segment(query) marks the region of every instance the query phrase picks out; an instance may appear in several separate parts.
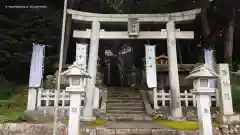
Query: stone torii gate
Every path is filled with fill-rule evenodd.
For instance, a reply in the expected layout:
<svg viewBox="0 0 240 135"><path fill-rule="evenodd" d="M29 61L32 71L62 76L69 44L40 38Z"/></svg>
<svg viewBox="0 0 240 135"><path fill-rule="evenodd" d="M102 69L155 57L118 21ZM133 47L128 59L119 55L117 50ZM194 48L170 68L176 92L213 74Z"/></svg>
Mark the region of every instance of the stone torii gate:
<svg viewBox="0 0 240 135"><path fill-rule="evenodd" d="M73 37L76 38L90 39L90 48L88 66L88 73L92 78L87 81L87 88L86 93L87 99L84 111L83 116L86 121L90 121L94 119L92 106L93 104L94 89L96 81L97 63L98 54L99 48L99 39L157 39L167 39L167 44L169 67L169 73L171 96L171 109L173 118L178 118L182 117L182 112L180 100L180 93L178 73L178 67L176 45L176 39L194 39L194 31L181 31L175 29L175 23L180 23L190 21L195 19L197 14L202 11L199 9L181 12L165 14L103 14L84 12L67 9L68 18L66 26L67 30L66 34L69 35L71 18L72 20L78 22L83 22L92 23L91 31L88 29L84 31L80 30L73 30ZM124 23L128 24L128 30L124 31L109 31L101 30L100 25L102 23ZM166 29L159 31L140 31L139 23L153 23L166 24ZM66 59L67 49L64 49L64 54L65 54L63 59ZM65 48L67 48L68 43L65 41ZM68 36L66 36L66 41L67 40Z"/></svg>

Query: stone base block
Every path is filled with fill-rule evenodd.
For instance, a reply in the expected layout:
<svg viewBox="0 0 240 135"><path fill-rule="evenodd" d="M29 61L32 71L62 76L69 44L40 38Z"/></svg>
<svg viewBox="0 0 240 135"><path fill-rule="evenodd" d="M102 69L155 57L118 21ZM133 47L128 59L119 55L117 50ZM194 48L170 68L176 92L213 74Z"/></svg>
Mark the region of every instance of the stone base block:
<svg viewBox="0 0 240 135"><path fill-rule="evenodd" d="M96 117L92 116L82 116L81 118L80 116L80 121L88 122L93 121L97 120L96 119Z"/></svg>
<svg viewBox="0 0 240 135"><path fill-rule="evenodd" d="M219 114L217 117L217 119L220 123L225 124L240 123L240 114L236 114L228 115Z"/></svg>
<svg viewBox="0 0 240 135"><path fill-rule="evenodd" d="M53 108L44 108L46 109L42 109L31 111L26 111L25 114L25 119L28 121L53 121L54 117L54 113L55 109ZM58 111L58 118L59 120L63 120L68 119L68 114L69 110L65 109L67 110L64 111L60 109Z"/></svg>

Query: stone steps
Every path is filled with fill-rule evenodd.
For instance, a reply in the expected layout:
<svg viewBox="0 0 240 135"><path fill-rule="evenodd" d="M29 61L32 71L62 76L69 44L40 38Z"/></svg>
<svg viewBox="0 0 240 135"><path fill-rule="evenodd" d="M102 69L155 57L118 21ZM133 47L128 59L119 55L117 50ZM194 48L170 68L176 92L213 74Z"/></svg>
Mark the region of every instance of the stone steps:
<svg viewBox="0 0 240 135"><path fill-rule="evenodd" d="M112 113L125 114L134 114L145 113L145 111L143 110L121 110L115 109L117 110L110 109L112 110L107 110L108 113Z"/></svg>
<svg viewBox="0 0 240 135"><path fill-rule="evenodd" d="M103 115L106 116L113 116L111 117L115 116L113 117L124 116L131 116L132 117L137 115L138 116L144 116L145 114L146 113L132 114L128 114L114 113L107 113ZM100 115L102 115L101 113Z"/></svg>
<svg viewBox="0 0 240 135"><path fill-rule="evenodd" d="M152 120L152 118L151 118L144 113L136 114L126 114L110 113L106 113L108 114L104 114L100 115L100 118L104 120L117 121L141 121Z"/></svg>
<svg viewBox="0 0 240 135"><path fill-rule="evenodd" d="M142 107L143 105L143 103L138 103L140 102L136 103L109 103L108 102L107 107L114 107L115 106L120 107L124 106L123 107L127 106L128 107L134 107L132 106L137 107Z"/></svg>
<svg viewBox="0 0 240 135"><path fill-rule="evenodd" d="M141 96L137 93L109 93L109 95L114 96L125 96L123 97L130 96L139 96L137 97Z"/></svg>
<svg viewBox="0 0 240 135"><path fill-rule="evenodd" d="M125 111L130 110L141 111L145 111L145 108L143 106L137 107L133 107L129 106L131 107L127 106L119 106L121 107L117 106L115 107L107 107L107 110L127 110Z"/></svg>
<svg viewBox="0 0 240 135"><path fill-rule="evenodd" d="M125 90L117 89L115 90L108 90L107 105L107 114L102 114L101 118L105 120L120 121L143 120L150 120L150 118L146 115L145 110L145 108L139 92L140 91L134 90Z"/></svg>
<svg viewBox="0 0 240 135"><path fill-rule="evenodd" d="M115 93L111 92L108 92L109 95L120 96L122 95L127 96L136 96L137 95L138 97L139 93L135 92L131 92L125 91L127 92L113 92Z"/></svg>
<svg viewBox="0 0 240 135"><path fill-rule="evenodd" d="M123 100L117 99L111 99L106 101L108 102L106 103L141 103L143 102L139 99L130 99L132 100L124 99L125 100L121 99Z"/></svg>
<svg viewBox="0 0 240 135"><path fill-rule="evenodd" d="M110 96L109 95L108 100L113 100L111 99L115 100L113 99L119 99L119 100L123 99L134 100L134 99L141 100L141 98L140 97L128 96L130 97L125 96L127 97L118 97L114 96Z"/></svg>

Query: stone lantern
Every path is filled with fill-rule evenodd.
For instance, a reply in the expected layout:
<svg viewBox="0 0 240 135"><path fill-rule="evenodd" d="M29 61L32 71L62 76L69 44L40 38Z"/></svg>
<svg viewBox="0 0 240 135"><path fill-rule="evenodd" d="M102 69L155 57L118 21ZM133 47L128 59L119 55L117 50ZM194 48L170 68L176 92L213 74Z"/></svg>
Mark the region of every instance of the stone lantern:
<svg viewBox="0 0 240 135"><path fill-rule="evenodd" d="M67 76L69 80L69 84L70 86L66 88L66 92L69 92L70 94L70 105L69 116L68 135L75 135L79 134L80 119L81 107L81 101L82 97L85 97L84 83L84 79L89 78L91 78L90 77L87 72L84 69L80 68L82 67L75 62L74 61L73 65L69 66L67 70L62 73L63 76Z"/></svg>
<svg viewBox="0 0 240 135"><path fill-rule="evenodd" d="M210 80L215 79L219 77L217 74L204 64L205 65L201 65L193 69L193 71L191 71L189 76L186 77L186 79L192 79L193 81L193 88L191 91L195 96L196 94L197 106L198 117L200 124L200 134L203 135L212 135L212 122L210 110L210 99L212 94L215 93L215 88L211 88L210 85Z"/></svg>

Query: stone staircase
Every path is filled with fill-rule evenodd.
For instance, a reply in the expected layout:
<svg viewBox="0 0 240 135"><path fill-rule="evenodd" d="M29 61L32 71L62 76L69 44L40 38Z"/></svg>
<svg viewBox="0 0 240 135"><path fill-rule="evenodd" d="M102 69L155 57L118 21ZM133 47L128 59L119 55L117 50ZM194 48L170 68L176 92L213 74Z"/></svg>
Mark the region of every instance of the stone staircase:
<svg viewBox="0 0 240 135"><path fill-rule="evenodd" d="M121 121L140 120L151 120L151 118L146 115L145 110L144 104L140 96L140 94L138 90L124 89L110 89L112 90L108 90L107 105L107 112L106 114L102 114L102 118L106 120L115 121Z"/></svg>

